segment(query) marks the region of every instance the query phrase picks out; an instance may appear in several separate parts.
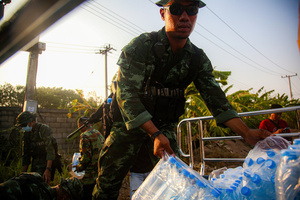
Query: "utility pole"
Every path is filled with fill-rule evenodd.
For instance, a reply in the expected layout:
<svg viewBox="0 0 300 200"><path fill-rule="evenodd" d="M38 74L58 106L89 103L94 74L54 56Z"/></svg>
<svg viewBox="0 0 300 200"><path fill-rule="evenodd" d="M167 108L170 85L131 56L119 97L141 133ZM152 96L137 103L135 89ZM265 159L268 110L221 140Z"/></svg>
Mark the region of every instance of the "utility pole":
<svg viewBox="0 0 300 200"><path fill-rule="evenodd" d="M116 50L110 46L110 44L104 47L104 48L99 50L99 54L104 54L105 56L105 99L107 99L108 95L107 89L108 91L107 78L107 53L110 53L111 50Z"/></svg>
<svg viewBox="0 0 300 200"><path fill-rule="evenodd" d="M25 93L24 105L23 109L24 111L26 110L32 112L37 112L37 101L35 100L34 93L36 85L36 79L38 64L38 56L46 49L46 45L45 43L37 42L37 43L28 49L27 51L30 52L28 64L27 78L26 82Z"/></svg>
<svg viewBox="0 0 300 200"><path fill-rule="evenodd" d="M290 77L297 76L297 72L295 75L291 75L281 76L281 78L288 78L289 83L290 95L291 101L292 99L292 93L291 82Z"/></svg>

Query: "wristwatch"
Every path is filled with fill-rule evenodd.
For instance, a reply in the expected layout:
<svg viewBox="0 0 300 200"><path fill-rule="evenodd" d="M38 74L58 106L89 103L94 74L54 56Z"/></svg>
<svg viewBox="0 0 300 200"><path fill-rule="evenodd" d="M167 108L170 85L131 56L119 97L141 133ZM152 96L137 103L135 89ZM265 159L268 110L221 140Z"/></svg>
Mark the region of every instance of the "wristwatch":
<svg viewBox="0 0 300 200"><path fill-rule="evenodd" d="M48 169L51 173L52 169L51 167L50 167L46 167L46 169Z"/></svg>
<svg viewBox="0 0 300 200"><path fill-rule="evenodd" d="M163 134L161 131L159 131L155 132L155 133L150 136L152 137L150 137L153 142L154 142L155 139L158 135Z"/></svg>

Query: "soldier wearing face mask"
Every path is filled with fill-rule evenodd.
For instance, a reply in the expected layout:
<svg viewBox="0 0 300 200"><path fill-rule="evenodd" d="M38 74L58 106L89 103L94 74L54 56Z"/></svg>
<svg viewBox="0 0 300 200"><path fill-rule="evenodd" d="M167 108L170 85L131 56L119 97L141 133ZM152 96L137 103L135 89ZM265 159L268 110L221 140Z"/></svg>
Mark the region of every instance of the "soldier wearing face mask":
<svg viewBox="0 0 300 200"><path fill-rule="evenodd" d="M51 178L52 163L55 158L55 150L52 143L52 131L50 127L45 124L41 124L36 122L36 114L32 113L28 111L23 111L25 112L20 113L16 119L18 123L14 126L22 127L24 134L23 139L22 172L27 172L29 164L31 164L31 172L37 172L42 176L45 183L49 183L52 177Z"/></svg>

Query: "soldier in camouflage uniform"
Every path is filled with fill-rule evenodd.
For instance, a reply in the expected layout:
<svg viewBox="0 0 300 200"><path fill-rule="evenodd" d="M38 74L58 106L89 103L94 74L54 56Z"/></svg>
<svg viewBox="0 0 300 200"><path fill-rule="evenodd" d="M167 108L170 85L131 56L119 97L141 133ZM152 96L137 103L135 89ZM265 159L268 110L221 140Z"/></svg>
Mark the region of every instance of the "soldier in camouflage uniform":
<svg viewBox="0 0 300 200"><path fill-rule="evenodd" d="M31 162L31 172L36 172L40 174L43 178L46 183L49 183L53 177L51 177L52 163L55 158L55 150L53 146L52 139L52 131L50 127L45 124L41 124L36 122L36 115L28 111L23 111L25 112L20 113L17 118L16 117L17 122L16 126L22 127L24 131L23 144L22 167L22 172L27 172L28 168Z"/></svg>
<svg viewBox="0 0 300 200"><path fill-rule="evenodd" d="M114 122L110 135L106 140L103 148L100 154L98 179L93 194L94 199L117 199L122 182L128 171L135 162L140 148L149 135L153 142L151 155L154 166L158 160L157 157L162 157L164 151L174 156L174 152L179 157L179 150L175 136L176 124L180 115L184 113L184 90L192 81L198 90L215 119L218 125L227 126L240 135L249 143L253 145L258 141L272 134L258 129L249 129L242 121L232 107L212 74L213 68L210 61L203 51L194 46L188 38L195 25L198 9L206 5L201 0L161 0L155 4L164 7L160 9L161 18L165 21L165 26L157 34L157 43L151 33L145 33L135 38L126 46L122 49L122 53L118 61L120 67L117 82L117 100L123 119L118 122ZM200 58L194 70L193 64L195 55Z"/></svg>
<svg viewBox="0 0 300 200"><path fill-rule="evenodd" d="M82 132L80 136L80 143L79 147L81 155L79 159L79 165L75 166L77 172L85 171L84 177L79 181L81 181L83 185L84 195L84 199L92 199L92 192L95 185L97 176L98 168L98 162L100 150L101 150L104 144L104 138L100 133L100 132L94 129L93 128L89 123L85 127L80 130ZM79 118L77 122L78 128L81 127L88 118Z"/></svg>
<svg viewBox="0 0 300 200"><path fill-rule="evenodd" d="M61 178L61 184L51 187L44 182L40 174L34 172L32 173L23 173L16 177L12 178L5 182L0 184L0 196L2 200L22 200L20 199L27 200L46 200L63 199L67 200L70 199L75 200L79 200L83 198L83 192L82 185L78 179L74 178L69 178L65 179Z"/></svg>

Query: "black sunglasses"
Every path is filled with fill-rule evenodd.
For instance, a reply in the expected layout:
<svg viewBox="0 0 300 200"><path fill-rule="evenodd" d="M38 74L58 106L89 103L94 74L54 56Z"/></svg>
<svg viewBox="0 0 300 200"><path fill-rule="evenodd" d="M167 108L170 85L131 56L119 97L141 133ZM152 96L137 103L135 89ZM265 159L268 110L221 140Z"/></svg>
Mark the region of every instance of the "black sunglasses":
<svg viewBox="0 0 300 200"><path fill-rule="evenodd" d="M165 6L164 8L169 10L172 15L181 15L185 10L186 12L189 16L191 16L196 15L197 14L199 9L198 7L199 6L194 4L185 6L179 4L173 3L173 4L169 6Z"/></svg>

